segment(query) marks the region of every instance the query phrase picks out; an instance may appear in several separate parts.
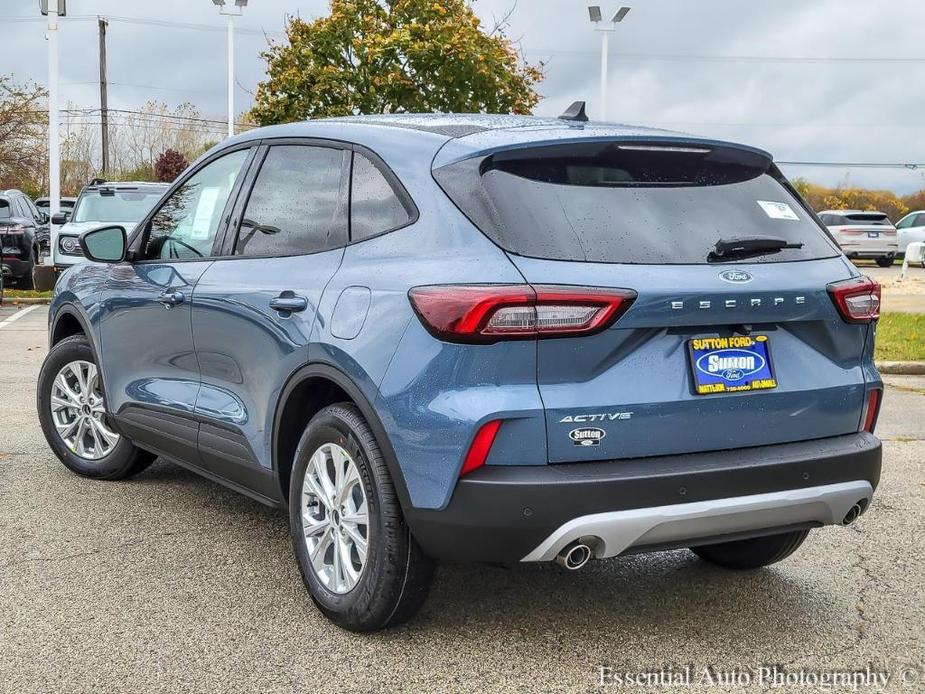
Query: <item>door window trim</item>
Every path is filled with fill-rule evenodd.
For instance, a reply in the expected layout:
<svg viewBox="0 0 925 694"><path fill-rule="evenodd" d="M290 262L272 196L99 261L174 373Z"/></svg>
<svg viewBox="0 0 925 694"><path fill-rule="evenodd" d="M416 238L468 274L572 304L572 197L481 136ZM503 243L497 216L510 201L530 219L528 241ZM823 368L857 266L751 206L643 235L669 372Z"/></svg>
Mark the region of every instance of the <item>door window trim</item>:
<svg viewBox="0 0 925 694"><path fill-rule="evenodd" d="M363 145L353 144L351 148L353 152L350 161L349 192L348 201L349 205L348 212L350 218L348 246L364 242L415 224L419 219L420 213L413 199L398 177L385 161L374 152ZM396 226L359 239L354 239L352 229L353 183L353 164L356 153L362 155L376 167L383 176L405 209L408 215L408 220L404 223Z"/></svg>
<svg viewBox="0 0 925 694"><path fill-rule="evenodd" d="M134 264L165 264L212 261L216 259L221 251L224 234L229 222L232 210L242 189L244 180L248 175L253 164L256 152L259 148L259 140L244 142L219 150L174 182L162 196L158 204L137 224L128 241L128 261ZM248 151L239 174L226 200L215 236L210 255L199 258L146 259L138 257L150 232L150 225L153 219L175 192L205 168L221 158L242 150Z"/></svg>
<svg viewBox="0 0 925 694"><path fill-rule="evenodd" d="M221 255L214 257L214 260L235 260L281 258L307 256L344 249L349 244L350 232L349 188L352 163L352 156L343 156L343 153L351 153L353 144L345 141L322 138L298 137L261 139L259 151L252 162L253 175L248 171L248 184L246 190L241 192L231 215L231 220L226 229L226 239L222 242ZM261 169L271 148L277 146L294 146L317 147L340 150L342 154L341 175L339 195L339 204L346 205L346 235L334 246L313 251L284 254L260 254L236 255L234 251L240 231L243 215L252 193Z"/></svg>

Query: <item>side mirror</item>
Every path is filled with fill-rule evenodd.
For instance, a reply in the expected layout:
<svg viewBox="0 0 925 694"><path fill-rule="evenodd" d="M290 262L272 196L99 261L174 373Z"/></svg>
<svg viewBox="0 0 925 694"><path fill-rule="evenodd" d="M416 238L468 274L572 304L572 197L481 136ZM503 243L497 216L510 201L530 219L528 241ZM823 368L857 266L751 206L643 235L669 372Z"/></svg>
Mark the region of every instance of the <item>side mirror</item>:
<svg viewBox="0 0 925 694"><path fill-rule="evenodd" d="M107 263L117 263L122 261L126 254L127 241L125 228L118 226L107 226L90 230L82 234L79 239L79 243L85 257L91 261Z"/></svg>
<svg viewBox="0 0 925 694"><path fill-rule="evenodd" d="M44 212L40 212L39 220L40 224L45 225L49 223L50 219L49 215Z"/></svg>
<svg viewBox="0 0 925 694"><path fill-rule="evenodd" d="M52 216L51 220L54 225L59 226L67 223L70 215L68 213L60 212Z"/></svg>

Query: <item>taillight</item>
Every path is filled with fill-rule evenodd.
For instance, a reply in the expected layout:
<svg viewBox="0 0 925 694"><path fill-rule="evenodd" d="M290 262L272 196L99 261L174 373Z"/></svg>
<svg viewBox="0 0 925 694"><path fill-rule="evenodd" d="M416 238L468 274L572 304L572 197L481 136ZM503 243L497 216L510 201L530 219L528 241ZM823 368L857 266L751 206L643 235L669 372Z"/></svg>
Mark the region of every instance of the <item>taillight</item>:
<svg viewBox="0 0 925 694"><path fill-rule="evenodd" d="M847 323L868 323L878 319L880 314L881 288L879 283L867 276L862 276L828 284L827 289L841 316Z"/></svg>
<svg viewBox="0 0 925 694"><path fill-rule="evenodd" d="M13 225L9 226L0 226L0 234L9 235L23 235L26 231L27 227L18 225Z"/></svg>
<svg viewBox="0 0 925 694"><path fill-rule="evenodd" d="M863 417L863 423L862 430L873 433L877 423L880 409L882 394L882 389L870 389L868 394Z"/></svg>
<svg viewBox="0 0 925 694"><path fill-rule="evenodd" d="M435 336L448 342L489 343L504 339L545 338L592 334L608 327L627 310L637 295L633 290L547 285L445 285L417 287L410 290L409 298L422 323Z"/></svg>
<svg viewBox="0 0 925 694"><path fill-rule="evenodd" d="M501 424L501 420L493 420L484 424L476 434L468 451L460 473L460 477L484 465Z"/></svg>

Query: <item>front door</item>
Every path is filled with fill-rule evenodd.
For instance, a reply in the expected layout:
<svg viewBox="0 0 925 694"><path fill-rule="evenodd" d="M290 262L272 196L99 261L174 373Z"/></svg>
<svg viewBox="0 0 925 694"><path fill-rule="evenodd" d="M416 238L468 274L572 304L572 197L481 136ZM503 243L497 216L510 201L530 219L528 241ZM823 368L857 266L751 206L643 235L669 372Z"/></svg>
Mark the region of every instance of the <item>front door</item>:
<svg viewBox="0 0 925 694"><path fill-rule="evenodd" d="M102 294L100 322L101 351L109 408L120 428L133 440L162 454L190 462L199 462L195 447L199 429L193 414L200 381L199 369L193 346L191 323L191 303L194 287L211 263L215 241L225 221L225 216L250 153L246 148L224 155L203 165L156 207L131 243L131 261L112 266Z"/></svg>

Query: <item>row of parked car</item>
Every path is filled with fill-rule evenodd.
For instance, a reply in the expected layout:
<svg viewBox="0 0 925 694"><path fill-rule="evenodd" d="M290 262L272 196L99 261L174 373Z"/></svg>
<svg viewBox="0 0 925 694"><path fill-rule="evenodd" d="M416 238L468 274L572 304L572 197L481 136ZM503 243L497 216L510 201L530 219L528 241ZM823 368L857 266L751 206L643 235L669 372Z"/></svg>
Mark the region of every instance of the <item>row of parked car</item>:
<svg viewBox="0 0 925 694"><path fill-rule="evenodd" d="M909 244L915 242L925 242L925 211L911 212L894 225L885 213L874 211L848 210L826 210L819 213L819 217L833 235L845 254L851 259L873 259L880 267L889 267L895 259L904 257ZM925 268L925 257L909 260L921 262Z"/></svg>
<svg viewBox="0 0 925 694"><path fill-rule="evenodd" d="M2 248L0 291L4 285L27 289L33 288L33 269L51 253L49 223L59 226L54 265L61 270L83 259L78 241L79 235L87 229L105 223L112 223L131 228L148 212L167 189L168 184L145 182L109 182L96 179L82 189L78 197L62 197L60 203L60 211L52 220L49 198L39 198L34 201L19 190L0 191L0 244Z"/></svg>

